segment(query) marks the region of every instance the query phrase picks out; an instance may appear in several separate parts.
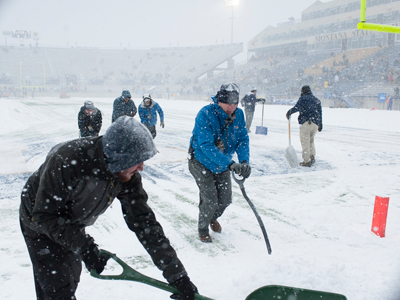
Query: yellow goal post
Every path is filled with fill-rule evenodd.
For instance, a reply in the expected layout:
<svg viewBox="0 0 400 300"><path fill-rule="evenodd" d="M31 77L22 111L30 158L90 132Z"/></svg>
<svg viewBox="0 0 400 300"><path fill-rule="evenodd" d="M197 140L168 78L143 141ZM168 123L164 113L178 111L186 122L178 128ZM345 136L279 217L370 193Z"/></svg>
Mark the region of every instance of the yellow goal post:
<svg viewBox="0 0 400 300"><path fill-rule="evenodd" d="M396 26L386 25L380 24L366 23L366 14L367 0L361 0L361 8L360 21L356 27L360 30L377 31L382 32L395 33L400 34L400 27Z"/></svg>

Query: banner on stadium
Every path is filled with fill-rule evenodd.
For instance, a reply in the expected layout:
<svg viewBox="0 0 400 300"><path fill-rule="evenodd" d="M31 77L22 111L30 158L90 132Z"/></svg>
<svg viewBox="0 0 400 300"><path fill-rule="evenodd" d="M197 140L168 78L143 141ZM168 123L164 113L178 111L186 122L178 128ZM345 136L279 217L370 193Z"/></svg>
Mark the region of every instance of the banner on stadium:
<svg viewBox="0 0 400 300"><path fill-rule="evenodd" d="M388 94L384 93L379 93L378 97L378 101L379 103L383 103L386 102L386 95Z"/></svg>

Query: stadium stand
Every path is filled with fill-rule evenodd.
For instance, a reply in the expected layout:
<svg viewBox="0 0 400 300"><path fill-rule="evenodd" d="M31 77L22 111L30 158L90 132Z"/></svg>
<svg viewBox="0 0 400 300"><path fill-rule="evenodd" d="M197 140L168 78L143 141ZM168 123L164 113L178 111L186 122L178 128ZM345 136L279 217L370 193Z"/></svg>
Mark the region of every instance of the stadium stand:
<svg viewBox="0 0 400 300"><path fill-rule="evenodd" d="M171 92L180 90L182 86L196 81L201 75L212 72L220 65L244 50L241 42L235 44L197 47L159 48L146 50L113 50L89 48L54 48L38 47L32 48L2 47L0 54L0 84L13 84L17 86L34 86L39 87L55 85L60 85L68 89L72 87L77 89L86 86L128 87L133 89L144 90L152 86L170 87ZM46 76L46 84L43 82Z"/></svg>

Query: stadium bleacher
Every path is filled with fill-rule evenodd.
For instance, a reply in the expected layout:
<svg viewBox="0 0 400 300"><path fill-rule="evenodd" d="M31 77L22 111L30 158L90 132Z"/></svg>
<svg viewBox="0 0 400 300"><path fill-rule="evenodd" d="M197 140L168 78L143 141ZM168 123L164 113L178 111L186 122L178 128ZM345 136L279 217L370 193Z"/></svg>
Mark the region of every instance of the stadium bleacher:
<svg viewBox="0 0 400 300"><path fill-rule="evenodd" d="M147 50L115 50L88 48L54 48L38 47L32 48L2 47L0 51L0 84L13 84L17 86L44 86L44 77L48 79L47 85L57 84L64 86L86 86L91 85L136 87L142 90L152 86L168 86L175 91L183 85L193 83L200 76L214 70L218 66L240 53L243 49L242 43L196 47L156 48Z"/></svg>

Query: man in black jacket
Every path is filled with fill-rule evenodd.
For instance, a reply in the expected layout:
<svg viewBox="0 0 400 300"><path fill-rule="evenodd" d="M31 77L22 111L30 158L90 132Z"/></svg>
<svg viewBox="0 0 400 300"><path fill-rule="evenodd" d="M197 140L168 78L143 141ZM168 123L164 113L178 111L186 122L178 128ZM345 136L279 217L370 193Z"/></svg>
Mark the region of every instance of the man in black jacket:
<svg viewBox="0 0 400 300"><path fill-rule="evenodd" d="M134 232L168 282L177 288L182 294L181 299L193 299L197 289L190 280L184 267L163 231L147 201L148 197L142 186L141 176L137 171L143 171L143 163L158 153L148 129L132 118L124 116L120 118L110 126L104 136L83 138L56 145L49 153L41 167L31 175L23 189L21 196L20 217L21 228L33 266L36 293L39 300L74 300L83 262L88 270L94 269L101 274L110 256L103 254L99 256L99 249L92 237L85 232L85 227L94 224L96 220L112 203L116 197L121 203L124 218L130 230ZM180 296L175 293L172 297Z"/></svg>
<svg viewBox="0 0 400 300"><path fill-rule="evenodd" d="M241 103L244 108L245 112L246 120L246 128L248 133L251 133L250 127L251 127L252 122L254 114L255 108L256 103L259 102L265 103L265 99L261 98L257 99L256 97L257 91L254 87L250 92L245 95L241 100Z"/></svg>
<svg viewBox="0 0 400 300"><path fill-rule="evenodd" d="M102 126L102 114L100 110L95 107L92 101L85 101L78 114L78 124L80 131L80 137L98 136Z"/></svg>
<svg viewBox="0 0 400 300"><path fill-rule="evenodd" d="M115 99L113 105L112 122L115 122L119 117L123 116L127 116L134 117L138 111L134 102L131 98L131 94L128 90L124 90L121 96Z"/></svg>
<svg viewBox="0 0 400 300"><path fill-rule="evenodd" d="M314 138L317 131L321 132L323 127L322 122L322 108L320 100L313 95L309 86L306 85L302 87L301 96L295 106L288 111L286 115L287 119L289 119L291 114L299 112L298 121L300 125L300 139L302 147L302 154L303 162L300 163L301 166L310 167L315 161L315 151Z"/></svg>

